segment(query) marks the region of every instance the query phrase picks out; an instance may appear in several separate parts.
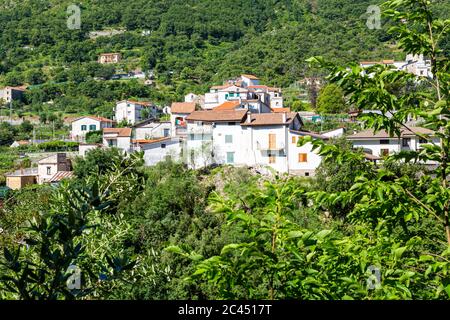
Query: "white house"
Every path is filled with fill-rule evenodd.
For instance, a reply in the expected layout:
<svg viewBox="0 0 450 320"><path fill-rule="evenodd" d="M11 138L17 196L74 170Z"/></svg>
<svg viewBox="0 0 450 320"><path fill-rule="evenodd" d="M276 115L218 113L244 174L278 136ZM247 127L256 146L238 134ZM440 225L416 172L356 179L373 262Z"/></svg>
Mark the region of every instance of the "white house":
<svg viewBox="0 0 450 320"><path fill-rule="evenodd" d="M431 60L425 60L423 54L418 55L408 54L406 57L406 64L403 68L408 72L415 74L416 76L420 76L424 77L433 78L433 75L431 71Z"/></svg>
<svg viewBox="0 0 450 320"><path fill-rule="evenodd" d="M180 136L184 137L186 135L186 131L187 125L185 120L188 115L195 111L196 107L196 103L192 102L173 102L170 109L170 116L172 128L172 136Z"/></svg>
<svg viewBox="0 0 450 320"><path fill-rule="evenodd" d="M116 122L107 118L92 116L83 116L85 117L80 117L76 119L71 122L71 129L70 136L72 140L77 141L85 141L85 137L87 132L94 131L99 131L105 128L112 128Z"/></svg>
<svg viewBox="0 0 450 320"><path fill-rule="evenodd" d="M254 114L245 110L233 110L215 111L195 111L186 118L188 127L187 151L187 161L191 167L200 167L212 164L227 164L239 166L248 166L264 168L270 167L279 172L289 173L309 176L314 175L315 170L320 164L321 158L311 150L311 145L307 144L301 147L297 147L298 137L309 134L315 138L327 139L327 137L306 132L301 130L303 122L297 113L262 113Z"/></svg>
<svg viewBox="0 0 450 320"><path fill-rule="evenodd" d="M183 143L181 139L177 138L170 137L161 138L150 140L133 140L133 151L144 151L144 157L145 165L150 166L154 165L169 158L175 161L180 160L183 148Z"/></svg>
<svg viewBox="0 0 450 320"><path fill-rule="evenodd" d="M135 123L146 119L152 117L156 118L160 112L156 105L155 105L150 102L143 102L128 100L118 101L114 110L115 112L115 120L118 122L125 121L130 124L135 124ZM146 115L144 114L144 110L146 110Z"/></svg>
<svg viewBox="0 0 450 320"><path fill-rule="evenodd" d="M205 109L212 109L222 104L227 101L234 100L240 101L247 100L249 90L234 84L224 84L226 85L214 86L210 88L210 92L205 94Z"/></svg>
<svg viewBox="0 0 450 320"><path fill-rule="evenodd" d="M242 74L239 80L240 80L243 87L246 87L254 85L259 85L260 83L260 82L259 78L253 75L249 74Z"/></svg>
<svg viewBox="0 0 450 320"><path fill-rule="evenodd" d="M252 75L246 75L244 74L237 78L225 81L223 85L220 85L211 87L209 92L204 95L204 109L213 109L228 101L238 101L245 104L252 105L256 108L263 109L261 112L270 112L270 109L279 108L283 108L283 98L280 88L275 88L260 84L260 80L256 77Z"/></svg>
<svg viewBox="0 0 450 320"><path fill-rule="evenodd" d="M273 109L279 108L283 108L284 107L283 100L282 92L280 88L274 88L270 87L269 86L268 91L270 98L270 107Z"/></svg>
<svg viewBox="0 0 450 320"><path fill-rule="evenodd" d="M432 78L433 76L431 70L431 60L426 60L422 54L418 55L408 54L405 61L384 60L380 61L366 61L360 62L360 66L366 68L379 64L382 65L391 66L397 70L402 70L415 75L419 77L425 77Z"/></svg>
<svg viewBox="0 0 450 320"><path fill-rule="evenodd" d="M102 53L104 54L100 54L98 58L98 62L101 64L112 64L117 63L121 61L121 54L119 53Z"/></svg>
<svg viewBox="0 0 450 320"><path fill-rule="evenodd" d="M62 172L66 172L71 171L71 161L67 157L65 153L58 153L38 161L38 173L37 182L40 184L51 181L52 177L54 177L57 173Z"/></svg>
<svg viewBox="0 0 450 320"><path fill-rule="evenodd" d="M186 95L185 94L184 101L185 102L196 102L196 101L199 97L199 96L191 92Z"/></svg>
<svg viewBox="0 0 450 320"><path fill-rule="evenodd" d="M132 130L131 128L104 128L103 131L103 145L107 147L114 147L122 150L126 152L126 153L130 153L132 150L131 140Z"/></svg>
<svg viewBox="0 0 450 320"><path fill-rule="evenodd" d="M0 89L0 100L3 100L3 102L8 103L15 100L21 100L25 91L25 87L15 87L7 86L5 87Z"/></svg>
<svg viewBox="0 0 450 320"><path fill-rule="evenodd" d="M403 151L416 151L421 149L423 144L432 143L418 136L419 135L427 137L434 143L440 145L440 139L434 135L433 131L425 128L417 127L411 127L411 132L405 128L401 130L400 137L395 136L391 137L386 131L382 130L376 133L371 129L366 130L347 136L347 139L350 140L355 148L362 148L364 152L375 156L382 157Z"/></svg>
<svg viewBox="0 0 450 320"><path fill-rule="evenodd" d="M326 132L322 132L321 135L325 137L333 138L342 137L344 135L345 131L345 129L343 128L340 128L332 130Z"/></svg>
<svg viewBox="0 0 450 320"><path fill-rule="evenodd" d="M192 102L200 106L201 110L205 108L205 99L204 95L197 95L193 93L190 93L184 96L184 102L188 102L192 103Z"/></svg>
<svg viewBox="0 0 450 320"><path fill-rule="evenodd" d="M133 126L133 135L134 139L142 140L147 139L152 139L164 137L168 137L172 135L172 123L169 121L157 121L150 119L140 122Z"/></svg>
<svg viewBox="0 0 450 320"><path fill-rule="evenodd" d="M30 144L30 141L26 140L17 140L19 141L14 141L10 146L10 148L17 148L21 146L25 146Z"/></svg>

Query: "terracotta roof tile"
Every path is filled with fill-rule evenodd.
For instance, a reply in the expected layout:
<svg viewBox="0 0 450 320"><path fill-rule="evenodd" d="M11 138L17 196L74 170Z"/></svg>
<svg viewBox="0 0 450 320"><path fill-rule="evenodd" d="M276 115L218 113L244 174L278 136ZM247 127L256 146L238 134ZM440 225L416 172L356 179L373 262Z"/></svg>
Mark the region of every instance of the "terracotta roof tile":
<svg viewBox="0 0 450 320"><path fill-rule="evenodd" d="M290 108L286 107L284 108L272 108L272 112L276 113L291 112Z"/></svg>
<svg viewBox="0 0 450 320"><path fill-rule="evenodd" d="M70 122L74 122L84 118L88 118L103 122L108 122L115 123L116 121L102 117L94 116L82 116L77 118L76 118L70 121Z"/></svg>
<svg viewBox="0 0 450 320"><path fill-rule="evenodd" d="M190 114L186 119L188 121L198 121L213 122L242 121L245 116L247 112L246 110L241 110L233 111L227 110L225 111L196 111Z"/></svg>
<svg viewBox="0 0 450 320"><path fill-rule="evenodd" d="M218 106L213 109L215 111L216 111L235 110L239 105L240 107L240 102L238 101L227 101Z"/></svg>
<svg viewBox="0 0 450 320"><path fill-rule="evenodd" d="M251 114L251 121L250 123L246 121L246 122L241 124L241 125L246 126L256 126L273 125L277 125L288 124L292 122L294 118L298 115L296 112L289 112L291 113L286 113L286 122L283 121L283 114L285 113L269 113Z"/></svg>
<svg viewBox="0 0 450 320"><path fill-rule="evenodd" d="M196 102L173 102L171 106L171 113L191 113L195 111Z"/></svg>
<svg viewBox="0 0 450 320"><path fill-rule="evenodd" d="M104 134L117 134L118 137L131 137L132 128L104 128L103 131Z"/></svg>
<svg viewBox="0 0 450 320"><path fill-rule="evenodd" d="M136 139L132 140L132 143L139 144L150 144L159 142L164 141L171 139L171 137L161 137L163 138L149 139Z"/></svg>
<svg viewBox="0 0 450 320"><path fill-rule="evenodd" d="M49 179L49 182L59 182L63 180L64 179L68 179L74 177L74 173L71 171L61 171L59 172L58 172Z"/></svg>
<svg viewBox="0 0 450 320"><path fill-rule="evenodd" d="M154 106L154 104L152 102L146 101L127 100L123 100L118 102L117 103L117 104L120 103L124 102L129 103L140 105L148 107Z"/></svg>

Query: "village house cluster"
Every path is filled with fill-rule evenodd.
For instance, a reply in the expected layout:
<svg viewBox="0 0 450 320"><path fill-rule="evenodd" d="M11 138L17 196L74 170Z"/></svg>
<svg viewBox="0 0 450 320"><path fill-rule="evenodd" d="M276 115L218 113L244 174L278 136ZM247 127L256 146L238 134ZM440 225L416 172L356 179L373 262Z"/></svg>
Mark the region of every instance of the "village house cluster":
<svg viewBox="0 0 450 320"><path fill-rule="evenodd" d="M425 59L423 55L418 55L408 54L404 61L387 60L377 61L364 61L360 62L360 67L367 68L376 65L382 65L389 66L396 70L408 72L413 74L418 77L423 77L432 78L433 76L431 69L431 60Z"/></svg>
<svg viewBox="0 0 450 320"><path fill-rule="evenodd" d="M186 163L191 168L225 164L237 166L248 166L257 168L262 172L271 168L277 172L306 176L313 176L322 159L313 149L310 142L300 147L296 144L302 136L310 136L314 139L326 140L344 135L343 128L320 134L304 130L304 122L309 115L291 111L283 105L283 97L280 89L263 85L256 76L244 74L239 77L225 81L222 85L211 87L209 91L203 95L188 93L183 102L173 102L170 107L160 108L148 101L136 101L126 100L117 102L114 112L115 116L113 120L92 116L81 117L73 121L71 135L73 140L82 142L79 149L79 155L84 156L90 149L115 147L129 154L138 151L144 152L145 163L149 166L168 158ZM433 141L440 143L431 130L413 126L412 131L402 131L401 137L391 137L384 131L376 133L370 130L345 135L355 147L363 149L368 161L380 161L386 155L405 150L417 150L428 141L418 137L424 135L434 137ZM86 132L102 130L102 144L84 144ZM117 123L126 123L125 127L117 127ZM159 120L164 113L167 120Z"/></svg>
<svg viewBox="0 0 450 320"><path fill-rule="evenodd" d="M28 185L37 184L53 184L51 185L59 184L63 179L67 179L73 176L71 160L68 158L66 153L57 153L39 160L36 167L24 169L20 169L10 173L5 174L7 187L14 190L23 188Z"/></svg>
<svg viewBox="0 0 450 320"><path fill-rule="evenodd" d="M128 154L135 152L143 152L146 166L150 166L166 159L185 162L190 168L199 168L211 165L227 165L252 167L263 173L275 172L313 177L322 160L309 142L299 147L298 140L305 136L323 140L344 136L357 148L362 149L368 161L382 161L384 156L408 150L420 150L427 141L426 137L438 145L440 141L431 130L415 126L412 122L408 124L411 130L402 130L400 136L392 137L383 130L376 133L372 130L345 133L343 128L321 133L315 133L304 129L304 121L322 121L321 116L310 112L294 112L283 106L283 97L281 89L263 85L255 75L244 74L239 77L225 81L222 85L211 87L209 91L203 95L191 93L186 95L183 102L174 102L169 106L162 108L149 101L122 100L115 103L113 120L97 116L84 116L74 119L71 123L70 140L80 142L78 155L84 157L90 150L98 148L117 148ZM71 161L66 153L56 153L38 161L34 168L22 169L6 174L6 186L11 189L20 189L29 184L56 184L73 176ZM23 89L7 87L0 93L10 99L19 98ZM89 132L101 133L101 143L86 143L86 138ZM15 141L10 147L19 147L28 141ZM351 121L355 121L357 114L349 114ZM375 110L364 110L362 113L379 112ZM434 165L433 161L427 161L426 165Z"/></svg>

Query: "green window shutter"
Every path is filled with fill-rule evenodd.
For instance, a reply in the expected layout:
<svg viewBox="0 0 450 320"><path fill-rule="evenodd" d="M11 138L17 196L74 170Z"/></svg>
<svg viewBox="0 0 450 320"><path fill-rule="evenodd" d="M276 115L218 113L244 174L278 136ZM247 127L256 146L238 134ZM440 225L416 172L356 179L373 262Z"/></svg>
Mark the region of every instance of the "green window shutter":
<svg viewBox="0 0 450 320"><path fill-rule="evenodd" d="M227 163L229 164L233 164L234 162L234 152L227 152Z"/></svg>

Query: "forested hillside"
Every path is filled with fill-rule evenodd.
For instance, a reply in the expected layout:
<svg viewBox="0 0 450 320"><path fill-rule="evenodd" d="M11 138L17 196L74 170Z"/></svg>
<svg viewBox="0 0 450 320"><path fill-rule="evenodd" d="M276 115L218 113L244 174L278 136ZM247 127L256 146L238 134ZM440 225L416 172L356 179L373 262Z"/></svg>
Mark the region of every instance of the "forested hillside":
<svg viewBox="0 0 450 320"><path fill-rule="evenodd" d="M244 72L257 74L266 84L287 87L307 75L314 75L319 71L308 69L305 59L314 55L322 55L335 62L344 63L365 59L404 58L386 31L386 24L379 30L370 30L366 25L367 7L381 1L314 0L234 0L226 1L214 0L202 1L92 0L80 2L81 14L81 30L72 30L67 27L67 8L73 1L26 0L2 2L0 13L0 85L16 85L27 84L33 86L27 96L25 111L40 112L49 108L54 111L95 113L107 116L115 100L130 97L148 98L160 103L167 103L179 99L189 91L203 93L211 83L219 83L224 79ZM120 52L123 56L123 62L115 68L127 71L140 67L144 70L154 70L157 86L149 88L136 81L93 81L94 77L108 77L115 71L109 66L101 66L96 62L99 53ZM89 32L113 29L126 31L113 36L90 39ZM53 100L53 106L42 104ZM436 7L449 5L443 1ZM151 31L144 36L143 30Z"/></svg>

